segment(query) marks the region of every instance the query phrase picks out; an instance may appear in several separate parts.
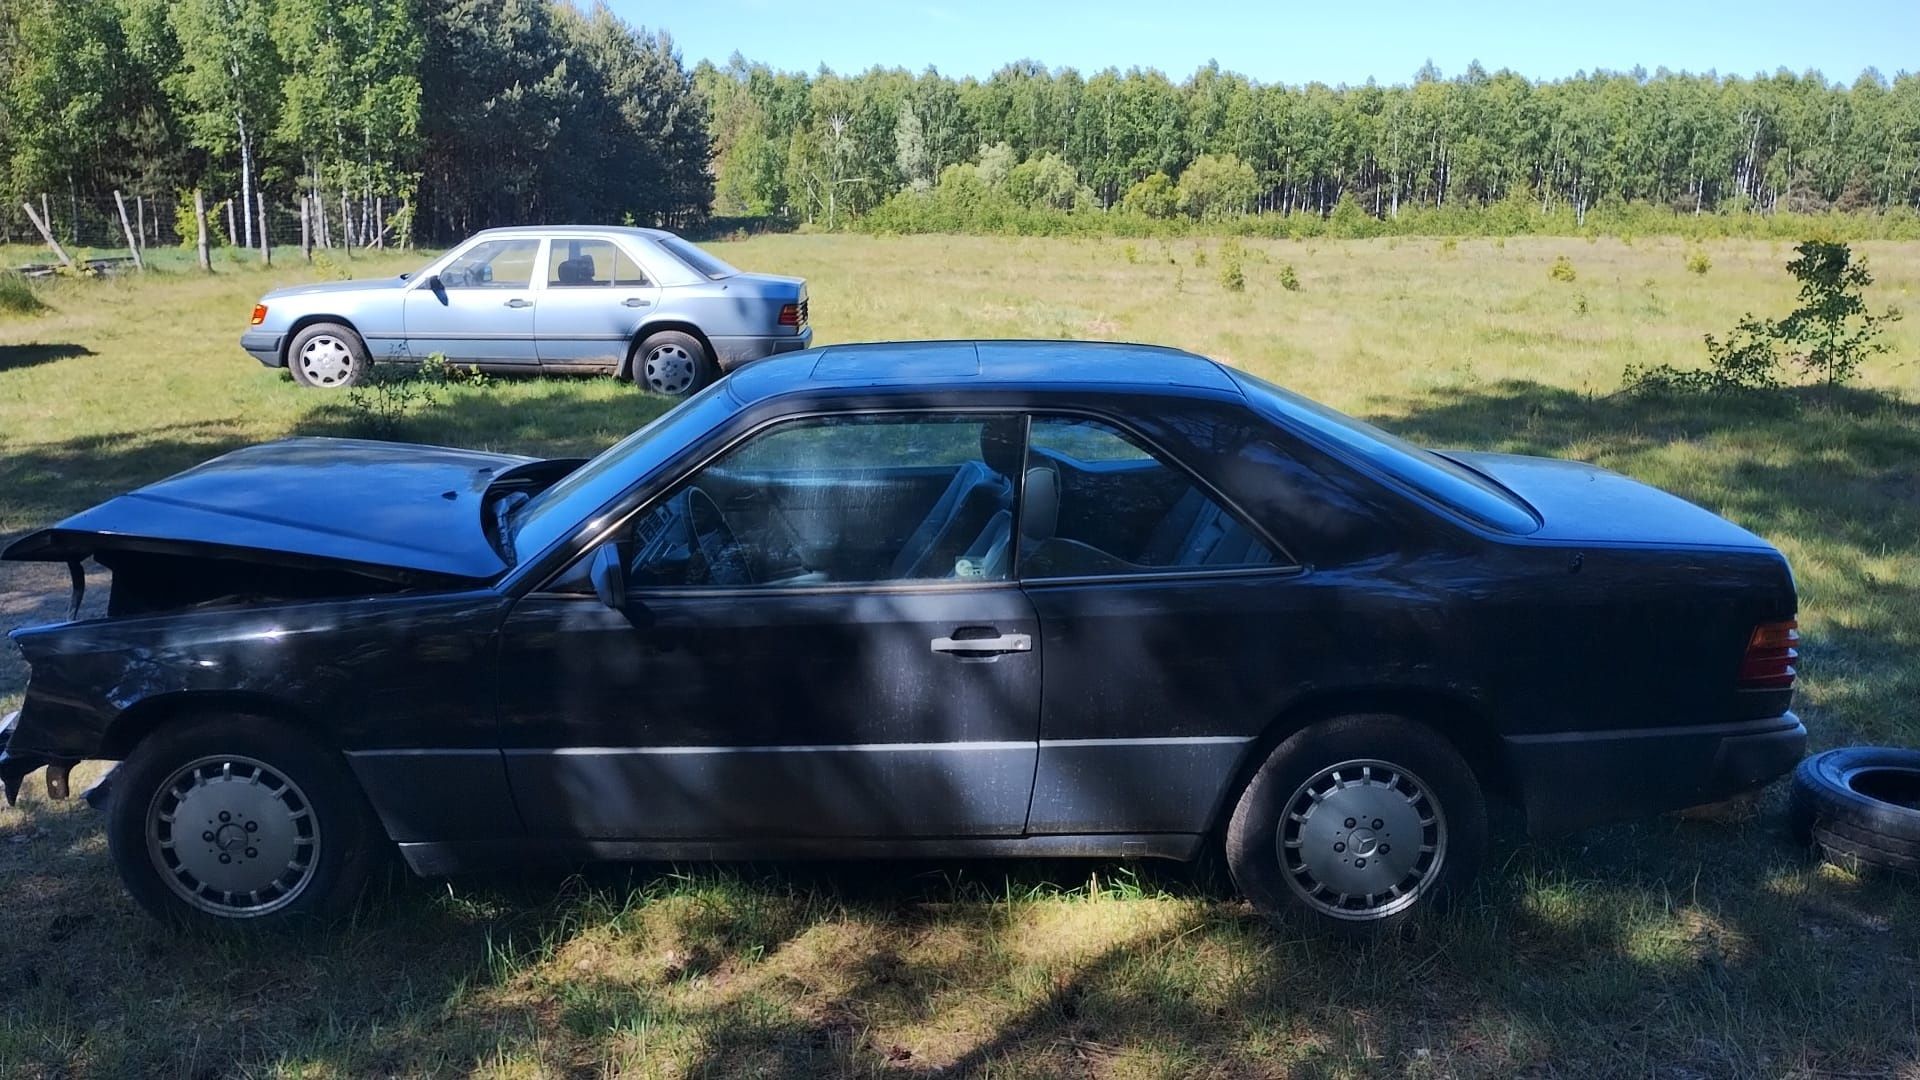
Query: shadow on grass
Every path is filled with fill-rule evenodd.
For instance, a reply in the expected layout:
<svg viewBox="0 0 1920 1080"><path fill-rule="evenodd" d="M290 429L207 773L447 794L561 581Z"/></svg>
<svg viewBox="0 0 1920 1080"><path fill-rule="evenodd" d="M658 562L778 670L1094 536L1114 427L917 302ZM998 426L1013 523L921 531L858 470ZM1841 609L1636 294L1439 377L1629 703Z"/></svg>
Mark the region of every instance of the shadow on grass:
<svg viewBox="0 0 1920 1080"><path fill-rule="evenodd" d="M93 350L81 345L63 343L54 344L0 345L0 373L12 370L22 369L73 357L96 355Z"/></svg>

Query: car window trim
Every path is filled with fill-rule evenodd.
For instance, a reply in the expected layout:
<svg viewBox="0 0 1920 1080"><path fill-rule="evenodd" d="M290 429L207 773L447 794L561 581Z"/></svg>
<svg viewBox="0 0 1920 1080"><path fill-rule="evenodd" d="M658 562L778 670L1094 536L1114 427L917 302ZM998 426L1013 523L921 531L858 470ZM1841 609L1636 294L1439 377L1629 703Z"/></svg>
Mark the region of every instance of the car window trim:
<svg viewBox="0 0 1920 1080"><path fill-rule="evenodd" d="M849 410L819 409L768 418L742 432L687 467L676 472L673 478L642 498L630 511L613 511L613 523L601 529L523 595L576 595L549 587L573 568L576 562L613 537L632 520L648 510L678 483L696 474L738 446L773 427L812 419L882 415L962 415L1023 416L1029 431L1031 410L1018 406L952 406L906 407ZM985 587L1018 586L1017 563L1013 572L1004 580L985 581L976 579L947 582L939 578L914 582L847 583L840 585L790 587L821 595L831 594L839 588L896 585L924 587L932 583L948 589L977 589ZM761 586L694 586L683 591L713 595L736 595ZM1026 446L1023 442L1022 475L1015 480L1014 521L1015 545L1023 496ZM627 489L608 504L615 506L646 484L644 480ZM502 583L503 591L511 592L520 575L512 575ZM544 552L530 563L538 566L551 552ZM588 522L606 515L604 511L590 516ZM584 528L573 539L593 532ZM563 548L570 541L560 541L554 548Z"/></svg>
<svg viewBox="0 0 1920 1080"><path fill-rule="evenodd" d="M416 286L431 277L437 277L474 248L486 243L508 244L530 242L535 243L535 250L529 270L529 279L526 284L512 287L490 285L482 286L454 286L452 291L486 291L494 288L502 292L519 291L533 292L544 288L544 277L539 271L546 266L549 255L549 239L544 236L505 236L501 237L476 237L458 249L429 273L419 275Z"/></svg>
<svg viewBox="0 0 1920 1080"><path fill-rule="evenodd" d="M1122 432L1150 455L1153 460L1182 474L1205 495L1213 500L1266 544L1280 562L1264 567L1196 568L1192 571L1156 570L1073 576L1077 581L1158 579L1174 576L1216 576L1223 573L1268 572L1275 570L1298 571L1305 569L1305 564L1296 558L1260 523L1214 485L1201 476L1181 459L1122 419L1093 410L1048 408L1043 410L1028 410L1026 453L1032 455L1032 429L1035 420L1059 416L1096 420ZM1019 573L1019 563L1015 562L1015 579L1039 583L1069 580L1065 578L1027 578ZM1020 485L1024 492L1025 469L1024 465ZM1018 533L1016 518L1016 545Z"/></svg>

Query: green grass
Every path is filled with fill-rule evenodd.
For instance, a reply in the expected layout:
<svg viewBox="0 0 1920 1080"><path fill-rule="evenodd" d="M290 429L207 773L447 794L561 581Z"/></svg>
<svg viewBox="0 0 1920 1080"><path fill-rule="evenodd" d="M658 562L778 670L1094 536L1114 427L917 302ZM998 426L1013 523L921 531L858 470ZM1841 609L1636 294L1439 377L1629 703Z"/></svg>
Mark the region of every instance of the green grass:
<svg viewBox="0 0 1920 1080"><path fill-rule="evenodd" d="M1911 884L1861 878L1815 863L1783 837L1779 790L1729 811L1530 842L1503 817L1486 881L1461 909L1402 940L1365 948L1265 929L1221 882L1214 868L1040 863L599 870L583 878L393 883L351 929L300 941L227 941L170 935L136 914L113 880L92 812L32 794L0 826L0 1075L858 1075L940 1069L991 1075L1911 1075L1920 1053L1920 903ZM1241 241L1244 292L1221 286L1219 242L786 236L715 245L731 262L809 277L819 340L1014 335L1126 338L1187 345L1434 444L1564 455L1596 461L1676 491L1763 533L1794 560L1806 637L1802 708L1820 745L1863 739L1920 745L1920 318L1899 323L1858 389L1777 407L1627 400L1614 394L1625 363L1699 363L1702 334L1791 306L1787 243L1671 240ZM268 285L337 273L283 262L270 271L236 259L209 279L190 270L33 286L45 312L0 316L0 534L28 528L246 441L353 428L337 399L301 391L237 351L245 311ZM659 412L662 403L609 380L502 380L453 390L406 422L407 437L548 454L590 452ZM1916 308L1920 244L1866 243L1875 303ZM25 673L11 654L0 660L0 710L15 702ZM17 611L35 584L0 570L0 611ZM360 276L408 269L421 260L387 256L337 267ZM1572 284L1550 276L1561 256L1577 271ZM1688 272L1694 251L1710 257L1710 274Z"/></svg>

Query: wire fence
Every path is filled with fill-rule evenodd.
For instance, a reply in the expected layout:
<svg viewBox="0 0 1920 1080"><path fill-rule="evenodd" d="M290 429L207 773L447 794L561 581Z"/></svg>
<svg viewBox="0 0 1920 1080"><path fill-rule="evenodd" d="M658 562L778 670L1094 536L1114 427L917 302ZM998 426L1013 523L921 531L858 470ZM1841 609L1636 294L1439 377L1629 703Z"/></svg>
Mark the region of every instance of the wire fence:
<svg viewBox="0 0 1920 1080"><path fill-rule="evenodd" d="M196 251L199 235L192 194L122 192L119 197L79 197L45 193L0 207L0 247L6 250L0 268L38 272L60 262L33 219L37 215L70 260L96 262L131 261L136 250L143 255L150 250ZM256 199L249 215L237 193L229 198L203 194L208 248L258 251L264 234L268 250L403 247L408 243L404 209L378 201L350 200L327 207L317 200Z"/></svg>

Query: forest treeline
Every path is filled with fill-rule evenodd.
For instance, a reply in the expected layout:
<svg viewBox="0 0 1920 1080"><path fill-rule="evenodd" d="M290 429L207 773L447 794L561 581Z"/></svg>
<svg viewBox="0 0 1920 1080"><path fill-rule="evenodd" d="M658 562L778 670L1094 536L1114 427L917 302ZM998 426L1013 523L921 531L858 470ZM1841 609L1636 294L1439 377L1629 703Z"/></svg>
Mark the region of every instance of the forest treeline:
<svg viewBox="0 0 1920 1080"><path fill-rule="evenodd" d="M1249 222L1342 222L1350 234L1409 221L1486 223L1519 232L1531 221L1586 227L1591 216L1652 226L1697 214L1750 222L1821 211L1867 212L1912 226L1920 194L1920 75L1867 72L1845 85L1811 73L1749 77L1634 71L1537 81L1475 65L1449 78L1429 65L1403 85L1262 84L1209 65L1179 82L1151 69L1081 73L1021 60L982 80L877 68L858 74L781 72L743 59L686 66L665 34L634 27L606 10L540 0L11 0L0 7L0 154L10 206L48 193L80 203L122 189L169 196L192 189L285 207L304 195L328 210L317 226L363 242L387 230L441 243L488 225L541 221L628 221L690 227L712 214L879 229L1146 229L1188 222L1245 229Z"/></svg>
<svg viewBox="0 0 1920 1080"><path fill-rule="evenodd" d="M667 37L631 26L601 7L585 10L544 0L6 0L0 3L0 150L10 206L49 193L56 213L121 189L155 195L202 189L210 201L238 198L243 211L259 198L282 210L305 194L328 213L314 222L339 241L372 242L381 235L444 243L481 227L537 221L622 221L683 225L704 220L710 206L709 144L698 92ZM242 212L234 239L249 241L257 214Z"/></svg>

